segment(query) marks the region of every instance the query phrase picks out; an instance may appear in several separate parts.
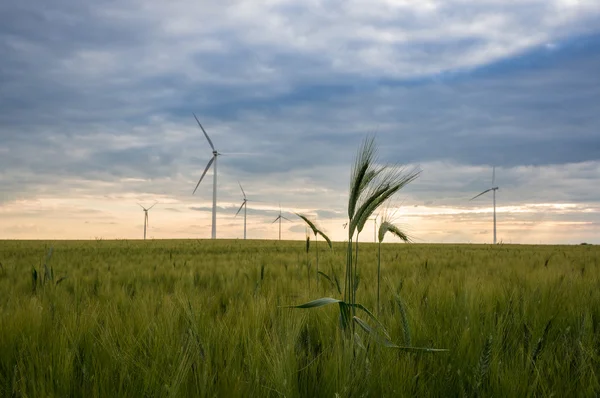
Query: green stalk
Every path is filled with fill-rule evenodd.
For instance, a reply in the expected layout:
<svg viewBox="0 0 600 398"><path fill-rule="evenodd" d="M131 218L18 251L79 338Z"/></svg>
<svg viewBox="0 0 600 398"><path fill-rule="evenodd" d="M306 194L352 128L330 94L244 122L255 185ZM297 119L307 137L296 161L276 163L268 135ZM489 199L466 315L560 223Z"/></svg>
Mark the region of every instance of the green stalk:
<svg viewBox="0 0 600 398"><path fill-rule="evenodd" d="M311 236L307 235L306 242L306 260L307 272L308 288L309 293L310 291L310 268L309 261L310 237Z"/></svg>
<svg viewBox="0 0 600 398"><path fill-rule="evenodd" d="M308 286L308 290L310 294L310 269L308 261L308 253L307 256L307 274Z"/></svg>
<svg viewBox="0 0 600 398"><path fill-rule="evenodd" d="M349 303L352 299L353 281L354 279L352 273L352 234L349 230L348 244L347 249L347 255L346 274L344 288L344 302ZM350 322L350 326L351 330L344 330L347 336L352 336L354 332L354 322ZM342 310L341 303L340 305L340 310ZM344 315L342 312L342 318ZM343 322L344 325L348 325Z"/></svg>
<svg viewBox="0 0 600 398"><path fill-rule="evenodd" d="M378 256L377 277L377 314L379 317L380 313L380 275L381 255L381 247L382 243L380 239L378 246Z"/></svg>
<svg viewBox="0 0 600 398"><path fill-rule="evenodd" d="M352 239L350 235L349 238L347 248L347 261L345 273L344 295L343 295L345 303L346 302L348 302L348 297L349 289L348 289L350 277L351 263L352 243Z"/></svg>
<svg viewBox="0 0 600 398"><path fill-rule="evenodd" d="M352 286L352 290L353 294L351 302L351 304L356 304L356 293L357 287L355 283L355 282L357 275L358 254L359 246L359 235L357 231L356 242L356 246L354 262L354 268ZM352 315L355 316L356 312L354 307L352 307Z"/></svg>
<svg viewBox="0 0 600 398"><path fill-rule="evenodd" d="M353 297L352 293L353 279L352 266L353 262L352 253L353 245L352 238L352 234L353 233L349 232L349 237L347 249L347 255L346 276L344 292L344 302L350 303Z"/></svg>
<svg viewBox="0 0 600 398"><path fill-rule="evenodd" d="M319 260L318 241L318 234L315 234L315 241L316 259L316 284L318 290L319 278Z"/></svg>

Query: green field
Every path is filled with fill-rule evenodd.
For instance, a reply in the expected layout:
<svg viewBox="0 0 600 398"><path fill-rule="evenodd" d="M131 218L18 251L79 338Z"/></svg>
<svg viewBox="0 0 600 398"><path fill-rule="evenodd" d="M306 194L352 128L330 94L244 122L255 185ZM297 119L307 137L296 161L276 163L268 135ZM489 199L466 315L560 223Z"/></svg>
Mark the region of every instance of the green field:
<svg viewBox="0 0 600 398"><path fill-rule="evenodd" d="M412 353L384 347L359 327L350 340L341 332L338 305L309 309L281 308L321 297L342 298L334 280L336 274L343 291L346 245L335 243L333 252L320 243L320 269L332 279L316 279L313 242L308 265L304 242L250 241L172 241L0 242L0 395L22 397L83 396L87 397L236 396L336 397L423 396L598 396L600 392L600 249L594 246L516 246L383 244L382 253L381 321L395 344L450 349L446 352ZM361 244L357 301L376 312L376 244ZM45 270L43 265L50 247L54 250ZM32 280L33 266L38 280Z"/></svg>

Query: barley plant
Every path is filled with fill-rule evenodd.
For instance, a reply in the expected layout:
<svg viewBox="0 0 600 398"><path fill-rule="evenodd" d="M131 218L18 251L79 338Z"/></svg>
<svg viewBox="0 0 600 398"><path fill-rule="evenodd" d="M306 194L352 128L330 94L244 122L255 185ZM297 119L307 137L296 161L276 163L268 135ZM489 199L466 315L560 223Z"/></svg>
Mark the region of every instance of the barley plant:
<svg viewBox="0 0 600 398"><path fill-rule="evenodd" d="M323 297L300 305L290 306L294 308L316 308L331 304L338 304L340 312L340 325L345 337L349 338L361 348L366 348L355 331L355 325L359 326L367 335L385 347L414 352L436 352L448 350L430 348L399 346L392 342L389 334L383 324L363 304L356 302L356 294L359 286L358 267L358 237L369 217L381 206L402 188L418 177L421 171L417 169L407 172L396 165L378 165L374 137L367 137L359 148L351 176L348 210L349 219L348 224L349 233L346 257L346 279L343 300L329 297ZM356 315L356 309L363 311L374 324L370 324ZM353 237L355 237L355 252L353 252ZM308 219L301 217L308 223ZM308 224L313 228L312 222Z"/></svg>
<svg viewBox="0 0 600 398"><path fill-rule="evenodd" d="M348 209L348 249L347 254L345 300L351 304L353 316L356 311L356 298L357 286L356 281L358 269L358 238L366 222L374 212L402 188L419 176L420 170L415 169L408 172L396 165L377 165L377 152L374 137L367 137L359 148L352 171L350 183ZM353 260L352 253L353 237L356 239L356 252Z"/></svg>
<svg viewBox="0 0 600 398"><path fill-rule="evenodd" d="M307 216L300 214L296 213L296 215L302 219L308 226L312 231L315 237L316 266L316 280L318 285L319 273L323 274L319 270L319 261L318 240L318 235L321 235L328 245L331 250L332 246L332 243L328 236L320 229L317 227L315 222L310 220ZM309 245L310 239L307 235L307 254L309 250Z"/></svg>
<svg viewBox="0 0 600 398"><path fill-rule="evenodd" d="M377 272L377 313L379 316L380 308L380 293L381 271L381 246L386 234L389 232L400 239L400 240L408 244L411 240L410 237L396 225L391 222L389 212L388 211L384 212L382 221L379 228L377 237L378 239Z"/></svg>

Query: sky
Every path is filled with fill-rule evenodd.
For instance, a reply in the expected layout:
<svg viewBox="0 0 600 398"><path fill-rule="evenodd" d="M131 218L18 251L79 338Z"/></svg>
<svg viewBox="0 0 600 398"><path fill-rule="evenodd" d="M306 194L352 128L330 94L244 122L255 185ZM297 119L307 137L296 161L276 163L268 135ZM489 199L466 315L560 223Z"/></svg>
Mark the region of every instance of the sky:
<svg viewBox="0 0 600 398"><path fill-rule="evenodd" d="M158 203L149 213L148 239L211 238L212 170L191 194L213 153L193 117L195 112L219 152L217 238L243 238L243 217L236 213L243 199L238 180L247 194L248 239L278 239L278 223L272 222L280 212L292 221L282 222L282 239L305 239L305 228L295 211L309 215L335 240L344 240L351 166L359 144L370 133L376 137L380 162L421 168L421 176L400 191L387 208L388 215L418 243L492 243L492 193L468 200L492 186L492 170L495 166L498 241L505 243L563 244L600 243L600 4L597 0L420 0L193 1L123 0L116 1L32 0L0 3L0 239L142 239L145 207ZM373 241L373 228L368 224L359 240Z"/></svg>

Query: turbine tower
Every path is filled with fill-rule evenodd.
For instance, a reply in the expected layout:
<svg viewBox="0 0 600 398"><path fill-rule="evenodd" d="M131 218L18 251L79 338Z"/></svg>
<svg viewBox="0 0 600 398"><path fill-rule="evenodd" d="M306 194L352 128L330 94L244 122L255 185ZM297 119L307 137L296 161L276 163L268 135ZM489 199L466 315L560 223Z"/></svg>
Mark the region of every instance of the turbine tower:
<svg viewBox="0 0 600 398"><path fill-rule="evenodd" d="M377 240L377 214L376 216L369 218L370 221L371 219L374 223L374 241L376 244Z"/></svg>
<svg viewBox="0 0 600 398"><path fill-rule="evenodd" d="M243 201L241 205L236 214L236 216L238 215L242 208L243 206L244 210L244 240L246 240L246 225L247 205L247 199L244 191L242 187L240 182L238 180L238 183L243 194Z"/></svg>
<svg viewBox="0 0 600 398"><path fill-rule="evenodd" d="M149 225L148 220L148 211L154 207L157 203L156 201L152 206L146 209L145 207L138 203L139 206L143 209L144 213L144 240L146 240L146 236L147 226Z"/></svg>
<svg viewBox="0 0 600 398"><path fill-rule="evenodd" d="M220 154L215 148L213 144L208 135L194 113L194 117L202 130L208 142L212 149L213 156L209 161L192 194L194 194L202 180L211 166L214 162L213 173L213 196L212 219L212 227L211 238L216 240L216 218L217 196L217 158Z"/></svg>
<svg viewBox="0 0 600 398"><path fill-rule="evenodd" d="M279 221L279 240L281 240L281 225L282 219L284 219L288 221L292 221L282 215L281 206L280 207L280 211L278 216L272 223Z"/></svg>
<svg viewBox="0 0 600 398"><path fill-rule="evenodd" d="M493 168L492 185L492 187L482 192L470 199L471 200L473 200L478 197L485 194L486 193L492 191L493 197L493 244L496 244L497 241L496 236L496 191L500 188L496 186L494 186L495 182L495 165Z"/></svg>

